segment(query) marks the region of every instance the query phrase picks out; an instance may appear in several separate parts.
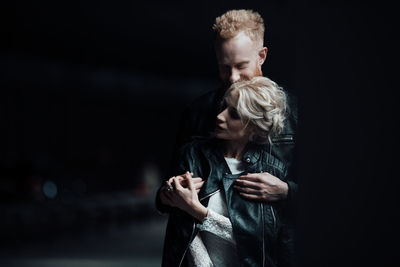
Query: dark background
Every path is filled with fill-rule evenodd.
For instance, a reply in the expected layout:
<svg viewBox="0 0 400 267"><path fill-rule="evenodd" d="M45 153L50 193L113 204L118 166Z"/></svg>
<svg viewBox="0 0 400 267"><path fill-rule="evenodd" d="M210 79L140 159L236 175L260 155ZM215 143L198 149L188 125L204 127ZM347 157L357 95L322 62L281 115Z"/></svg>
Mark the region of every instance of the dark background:
<svg viewBox="0 0 400 267"><path fill-rule="evenodd" d="M298 222L298 261L300 266L396 266L395 257L398 247L391 242L398 240L397 190L399 183L395 172L397 143L395 110L396 104L396 52L395 9L383 2L378 5L351 3L318 4L302 1L204 1L200 2L132 1L5 1L1 16L0 93L0 143L1 259L8 266L159 266L166 218L155 212L153 201L155 190L164 177L170 158L181 111L195 97L218 86L218 76L212 40L211 27L215 18L231 8L249 8L259 11L265 20L268 56L262 72L299 97L299 175L301 187Z"/></svg>

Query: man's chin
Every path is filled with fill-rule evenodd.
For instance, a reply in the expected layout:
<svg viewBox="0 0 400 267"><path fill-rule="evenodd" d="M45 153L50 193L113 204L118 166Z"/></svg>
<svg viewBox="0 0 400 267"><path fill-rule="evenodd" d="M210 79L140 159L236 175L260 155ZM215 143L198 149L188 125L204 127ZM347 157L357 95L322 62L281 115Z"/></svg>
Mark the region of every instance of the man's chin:
<svg viewBox="0 0 400 267"><path fill-rule="evenodd" d="M232 83L230 82L226 82L222 84L222 88L227 89L233 84L236 83L240 82L247 81L251 80L253 77L257 77L262 76L262 75L261 71L260 73L258 73L252 77L244 78L238 80Z"/></svg>

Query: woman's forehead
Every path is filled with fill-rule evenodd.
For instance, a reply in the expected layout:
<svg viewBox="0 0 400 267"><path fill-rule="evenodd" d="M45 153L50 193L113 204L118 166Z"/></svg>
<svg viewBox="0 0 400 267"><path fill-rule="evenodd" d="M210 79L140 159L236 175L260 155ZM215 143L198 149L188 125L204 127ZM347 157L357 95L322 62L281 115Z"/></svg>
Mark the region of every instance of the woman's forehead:
<svg viewBox="0 0 400 267"><path fill-rule="evenodd" d="M235 89L232 90L231 89L225 97L226 102L230 104L236 104L238 100L239 96L239 90Z"/></svg>

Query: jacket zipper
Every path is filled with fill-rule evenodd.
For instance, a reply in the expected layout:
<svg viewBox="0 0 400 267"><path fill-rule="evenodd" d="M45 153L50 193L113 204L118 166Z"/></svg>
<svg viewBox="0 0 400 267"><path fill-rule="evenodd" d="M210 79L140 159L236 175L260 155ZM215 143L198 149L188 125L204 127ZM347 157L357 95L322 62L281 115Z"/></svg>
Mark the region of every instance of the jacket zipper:
<svg viewBox="0 0 400 267"><path fill-rule="evenodd" d="M186 253L188 249L192 239L195 228L195 224L193 220L192 230L188 245L187 246L182 257L178 266L180 267L181 266Z"/></svg>
<svg viewBox="0 0 400 267"><path fill-rule="evenodd" d="M193 218L192 232L190 236L189 242L186 248L178 266L180 267L182 264L184 258L186 254L190 244L191 244L191 240L192 240L195 228L195 223ZM220 191L220 189L218 189L218 190L209 194L205 196L198 200L201 201L209 197L210 197Z"/></svg>
<svg viewBox="0 0 400 267"><path fill-rule="evenodd" d="M273 218L274 225L274 229L276 229L276 218L274 210L272 206L270 206L270 208Z"/></svg>
<svg viewBox="0 0 400 267"><path fill-rule="evenodd" d="M284 136L286 137L282 137L273 139L274 142L281 141L291 141L293 140L293 136Z"/></svg>
<svg viewBox="0 0 400 267"><path fill-rule="evenodd" d="M216 191L209 194L205 196L198 200L201 201L209 197L210 197L220 191L220 189L216 190Z"/></svg>
<svg viewBox="0 0 400 267"><path fill-rule="evenodd" d="M265 224L264 213L264 207L263 203L260 203L261 207L262 223L262 266L264 267L265 265L265 242L264 237L265 239L264 228Z"/></svg>

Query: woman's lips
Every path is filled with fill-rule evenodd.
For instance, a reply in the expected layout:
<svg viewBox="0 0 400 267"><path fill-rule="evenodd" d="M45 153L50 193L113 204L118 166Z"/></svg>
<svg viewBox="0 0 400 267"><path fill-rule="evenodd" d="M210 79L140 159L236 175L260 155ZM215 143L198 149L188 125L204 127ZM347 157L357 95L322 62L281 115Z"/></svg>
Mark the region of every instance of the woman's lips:
<svg viewBox="0 0 400 267"><path fill-rule="evenodd" d="M216 125L216 130L222 131L223 129L224 131L224 128L218 125Z"/></svg>

